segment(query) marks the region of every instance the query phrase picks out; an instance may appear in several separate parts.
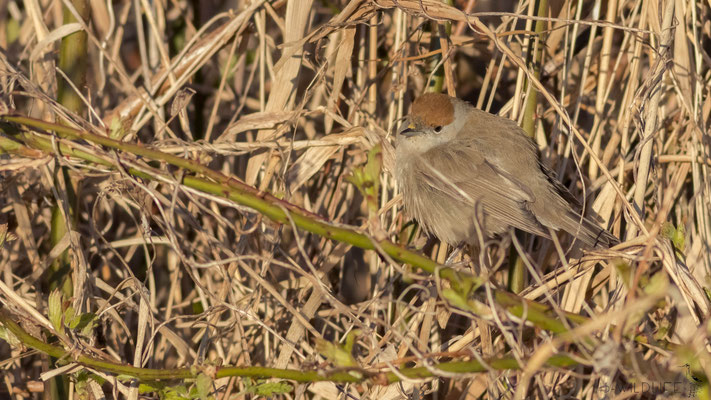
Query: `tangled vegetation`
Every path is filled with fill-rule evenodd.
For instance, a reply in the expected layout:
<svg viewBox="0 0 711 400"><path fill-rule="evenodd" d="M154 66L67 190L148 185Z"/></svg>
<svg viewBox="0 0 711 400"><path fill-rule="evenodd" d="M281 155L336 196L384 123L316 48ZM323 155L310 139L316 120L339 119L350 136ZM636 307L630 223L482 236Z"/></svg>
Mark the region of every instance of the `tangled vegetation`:
<svg viewBox="0 0 711 400"><path fill-rule="evenodd" d="M0 333L3 364L2 398L93 398L413 398L709 398L711 278L711 1L599 1L478 2L473 0L251 0L170 1L0 0ZM445 92L520 123L538 144L542 160L581 202L581 207L622 241L610 249L582 250L565 235L549 240L519 233L490 239L479 252L456 252L423 233L404 211L393 176L393 133L415 97L425 91Z"/></svg>

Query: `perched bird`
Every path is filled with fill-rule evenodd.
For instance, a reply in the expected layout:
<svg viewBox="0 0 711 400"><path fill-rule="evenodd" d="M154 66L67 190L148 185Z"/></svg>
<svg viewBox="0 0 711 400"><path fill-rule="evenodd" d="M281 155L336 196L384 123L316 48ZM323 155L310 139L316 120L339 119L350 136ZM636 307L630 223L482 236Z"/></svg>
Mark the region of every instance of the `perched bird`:
<svg viewBox="0 0 711 400"><path fill-rule="evenodd" d="M478 242L476 228L477 222L485 238L505 233L512 227L550 239L550 230L567 232L589 247L607 247L618 242L617 238L591 220L580 216L573 208L574 197L539 160L536 145L514 121L479 110L466 102L443 94L427 93L416 99L396 139L396 158L395 175L402 192L406 211L417 220L422 228L448 244L457 245L463 242L474 244Z"/></svg>

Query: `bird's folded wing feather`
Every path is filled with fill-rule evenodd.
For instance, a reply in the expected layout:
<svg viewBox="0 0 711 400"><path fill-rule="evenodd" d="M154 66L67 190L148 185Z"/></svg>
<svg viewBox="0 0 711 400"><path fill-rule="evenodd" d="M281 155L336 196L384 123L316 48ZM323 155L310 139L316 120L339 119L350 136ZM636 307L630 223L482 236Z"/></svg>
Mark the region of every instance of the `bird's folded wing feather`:
<svg viewBox="0 0 711 400"><path fill-rule="evenodd" d="M479 201L488 215L523 230L545 236L550 236L528 209L526 204L534 202L535 198L531 190L512 175L497 168L486 160L485 156L475 149L465 145L461 146L453 146L449 143L446 147L440 146L422 154L419 170L423 178L432 188L473 207Z"/></svg>

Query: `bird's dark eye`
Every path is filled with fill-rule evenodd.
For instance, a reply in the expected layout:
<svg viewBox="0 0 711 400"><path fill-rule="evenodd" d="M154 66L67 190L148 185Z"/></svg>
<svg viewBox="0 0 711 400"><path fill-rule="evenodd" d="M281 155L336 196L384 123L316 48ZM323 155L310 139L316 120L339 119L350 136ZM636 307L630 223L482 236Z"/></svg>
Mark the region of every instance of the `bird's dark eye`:
<svg viewBox="0 0 711 400"><path fill-rule="evenodd" d="M435 127L434 128L434 132L437 133L441 133L442 129L442 126L437 126Z"/></svg>

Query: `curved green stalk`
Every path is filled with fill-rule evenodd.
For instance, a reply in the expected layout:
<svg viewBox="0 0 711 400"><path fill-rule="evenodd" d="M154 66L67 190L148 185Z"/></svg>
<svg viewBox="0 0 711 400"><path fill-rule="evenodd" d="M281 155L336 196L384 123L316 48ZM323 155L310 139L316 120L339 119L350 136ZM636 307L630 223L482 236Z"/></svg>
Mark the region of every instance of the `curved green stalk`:
<svg viewBox="0 0 711 400"><path fill-rule="evenodd" d="M403 376L409 378L435 378L437 370L449 373L474 373L492 370L503 370L520 369L519 363L512 357L485 360L481 362L476 360L465 361L433 362L430 367L402 368L395 373L390 370L370 371L359 368L333 368L329 370L311 370L307 371L251 366L233 367L195 366L188 368L162 369L142 368L115 362L102 360L63 349L62 347L46 343L29 334L12 319L5 310L0 309L0 324L26 346L61 360L73 361L85 367L128 378L136 378L143 382L167 380L184 380L197 379L199 374L209 374L212 379L234 376L256 378L275 378L292 380L298 382L308 382L327 381L343 383L355 383L368 381L374 384L386 385L400 381ZM579 364L571 356L559 354L549 358L546 367L567 367Z"/></svg>

